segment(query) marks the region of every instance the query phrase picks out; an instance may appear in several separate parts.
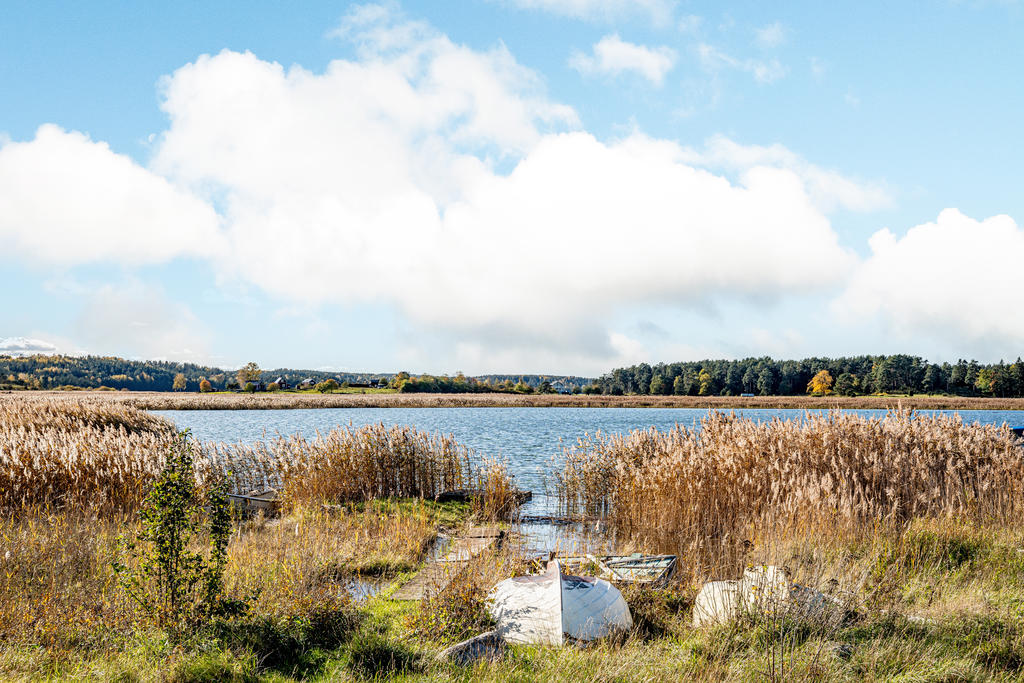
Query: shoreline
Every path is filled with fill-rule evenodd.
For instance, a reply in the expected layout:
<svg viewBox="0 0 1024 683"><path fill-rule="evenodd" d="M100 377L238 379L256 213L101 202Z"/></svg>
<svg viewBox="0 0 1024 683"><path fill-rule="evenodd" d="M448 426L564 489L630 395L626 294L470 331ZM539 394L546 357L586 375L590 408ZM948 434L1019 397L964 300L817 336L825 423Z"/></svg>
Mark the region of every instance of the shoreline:
<svg viewBox="0 0 1024 683"><path fill-rule="evenodd" d="M874 409L885 410L903 408L922 410L1024 410L1024 398L999 398L943 396L880 396L834 397L792 396L758 397L633 396L583 395L437 394L290 394L286 393L260 394L205 395L196 393L79 391L18 391L0 393L0 401L58 398L126 404L147 410L254 410L348 408L477 408L481 407L592 408L683 408L728 410L749 409Z"/></svg>

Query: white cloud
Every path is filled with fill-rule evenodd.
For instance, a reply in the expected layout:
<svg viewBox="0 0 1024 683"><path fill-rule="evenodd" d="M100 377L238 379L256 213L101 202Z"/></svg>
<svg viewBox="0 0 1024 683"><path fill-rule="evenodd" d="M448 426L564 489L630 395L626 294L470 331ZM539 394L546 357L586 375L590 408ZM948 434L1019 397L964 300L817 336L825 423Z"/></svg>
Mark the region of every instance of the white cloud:
<svg viewBox="0 0 1024 683"><path fill-rule="evenodd" d="M1017 355L1024 340L1024 318L1020 314L1020 292L1024 290L1024 232L1009 216L1001 215L978 221L953 208L940 212L937 221L912 228L901 238L886 229L878 231L870 238L871 256L858 267L843 294L833 304L834 311L847 321L863 324L867 316L878 316L897 334L919 340L930 336L962 354L994 357L1000 353Z"/></svg>
<svg viewBox="0 0 1024 683"><path fill-rule="evenodd" d="M763 60L755 59L738 59L711 45L702 42L697 48L698 57L703 67L707 70L714 73L726 69L731 69L749 73L758 83L770 84L784 77L787 71L778 59Z"/></svg>
<svg viewBox="0 0 1024 683"><path fill-rule="evenodd" d="M674 50L664 46L652 48L624 41L617 35L604 36L594 47L592 56L576 51L570 58L569 65L584 74L596 74L616 76L630 72L638 74L656 86L662 85L665 75L673 68L677 56Z"/></svg>
<svg viewBox="0 0 1024 683"><path fill-rule="evenodd" d="M139 264L166 261L180 255L202 255L219 250L218 217L211 207L122 155L116 154L104 143L91 141L86 135L47 124L39 128L33 141L4 143L0 150L0 246L42 263L76 264L103 260Z"/></svg>
<svg viewBox="0 0 1024 683"><path fill-rule="evenodd" d="M676 0L505 0L510 4L527 9L538 9L564 16L595 21L608 21L633 15L647 16L654 23L662 25L670 21L677 3Z"/></svg>
<svg viewBox="0 0 1024 683"><path fill-rule="evenodd" d="M775 22L756 29L755 30L755 41L759 47L769 49L779 47L785 43L787 38L787 32L784 26L779 22Z"/></svg>
<svg viewBox="0 0 1024 683"><path fill-rule="evenodd" d="M262 263L257 273L246 267L236 273L275 294L302 301L387 301L422 323L527 345L596 345L611 353L609 338L590 322L612 309L637 301L687 302L709 296L759 295L806 289L834 280L850 262L825 217L815 208L798 175L786 169L752 168L735 184L682 162L685 151L676 144L637 136L606 144L583 132L543 132L544 120L559 109L530 93L530 79L500 77L521 72L505 53L477 53L434 37L390 56L359 62L334 62L319 76L228 51L180 69L167 81L165 107L173 123L162 139L156 166L189 185L215 187L224 204L232 247L242 263ZM511 174L499 174L486 159L493 153L518 160ZM512 114L497 119L483 114L499 102Z"/></svg>
<svg viewBox="0 0 1024 683"><path fill-rule="evenodd" d="M8 337L6 338L0 338L0 356L20 356L40 354L47 355L52 355L60 352L56 345L44 340L22 337Z"/></svg>
<svg viewBox="0 0 1024 683"><path fill-rule="evenodd" d="M221 235L225 243L213 261L222 276L259 287L284 304L359 303L388 307L424 329L457 339L471 356L474 345L513 357L603 359L627 358L640 348L602 323L617 312L644 305L699 308L721 299L767 300L840 284L856 260L840 243L822 207L822 197L853 206L839 175L822 175L781 147L751 148L721 143L724 152L706 158L677 144L636 134L605 142L580 129L574 110L549 100L537 75L517 63L503 46L482 52L454 43L424 24L397 21L392 10L363 8L346 20L344 33L360 47L358 59L332 61L321 74L264 61L251 54L227 51L195 60L166 78L161 89L170 127L157 138L149 172L80 135L53 131L58 140L89 151L74 178L111 177L110 165L122 170L135 192L76 204L83 245L95 233L107 247L74 258L118 257L129 263L170 253L204 253ZM203 356L206 336L192 313L141 285L102 288L79 323L79 335L91 347L173 358ZM135 193L173 218L185 207L202 227L159 249L130 248L141 219L130 211ZM165 229L178 221L142 213ZM727 159L729 178L708 168Z"/></svg>
<svg viewBox="0 0 1024 683"><path fill-rule="evenodd" d="M717 169L742 170L760 166L767 166L787 169L797 174L804 182L807 192L822 211L830 212L838 208L856 211L871 211L889 207L894 202L885 187L875 183L860 182L849 178L833 170L824 169L809 162L780 144L767 146L751 145L742 145L722 136L715 136L708 140L703 150L687 149L687 161Z"/></svg>

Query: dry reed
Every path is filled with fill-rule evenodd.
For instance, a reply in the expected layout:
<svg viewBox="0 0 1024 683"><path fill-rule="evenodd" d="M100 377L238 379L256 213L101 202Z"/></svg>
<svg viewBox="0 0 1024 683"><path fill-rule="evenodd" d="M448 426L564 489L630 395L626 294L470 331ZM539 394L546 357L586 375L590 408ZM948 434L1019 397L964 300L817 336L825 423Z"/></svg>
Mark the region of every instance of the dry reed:
<svg viewBox="0 0 1024 683"><path fill-rule="evenodd" d="M0 511L10 513L35 507L73 508L94 514L109 514L137 506L146 485L162 468L165 455L174 437L173 424L130 406L58 400L25 402L0 402Z"/></svg>
<svg viewBox="0 0 1024 683"><path fill-rule="evenodd" d="M726 396L670 396L636 395L632 396L539 394L527 395L495 393L491 394L309 394L287 393L237 394L206 394L155 392L105 392L91 391L69 392L24 392L0 394L0 400L31 401L65 398L102 404L124 404L147 410L227 410L352 408L519 407L586 407L744 409L881 409L913 408L923 410L1024 410L1024 398L961 397L957 396L760 396L748 397Z"/></svg>
<svg viewBox="0 0 1024 683"><path fill-rule="evenodd" d="M556 481L560 500L567 514L606 515L610 527L630 542L649 550L677 553L694 575L703 576L736 567L752 544L767 535L851 532L877 533L884 528L899 530L909 519L951 517L983 523L1011 522L1024 513L1024 451L1008 429L964 423L956 416L919 416L905 410L876 419L835 412L824 415L807 415L800 421L757 422L715 412L693 430L678 426L669 432L639 431L628 435L587 437L565 453L565 464Z"/></svg>

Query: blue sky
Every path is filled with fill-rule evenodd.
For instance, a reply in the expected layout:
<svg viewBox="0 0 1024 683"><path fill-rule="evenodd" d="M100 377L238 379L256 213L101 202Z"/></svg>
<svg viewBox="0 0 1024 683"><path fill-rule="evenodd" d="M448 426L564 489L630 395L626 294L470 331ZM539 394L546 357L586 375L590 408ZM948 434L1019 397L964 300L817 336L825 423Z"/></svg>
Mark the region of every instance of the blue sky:
<svg viewBox="0 0 1024 683"><path fill-rule="evenodd" d="M1014 2L831 3L704 3L662 0L469 0L464 2L344 3L6 3L0 19L0 245L7 258L0 274L0 352L34 349L206 362L381 371L597 373L625 363L771 354L785 357L908 352L938 360L1015 358L1024 346L1024 321L1014 314L1024 282L1024 195L1020 191L1024 5Z"/></svg>

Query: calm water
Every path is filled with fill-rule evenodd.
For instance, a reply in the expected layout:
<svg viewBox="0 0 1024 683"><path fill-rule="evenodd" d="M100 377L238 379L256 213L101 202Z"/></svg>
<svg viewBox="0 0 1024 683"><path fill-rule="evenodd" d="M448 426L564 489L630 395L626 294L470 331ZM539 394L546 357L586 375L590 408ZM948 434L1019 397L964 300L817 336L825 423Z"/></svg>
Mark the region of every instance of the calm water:
<svg viewBox="0 0 1024 683"><path fill-rule="evenodd" d="M301 434L310 438L317 431L327 431L339 425L359 426L368 424L411 425L423 431L448 433L478 453L505 458L521 487L534 491L535 499L527 512L538 513L546 510L545 475L552 470L552 458L588 432L623 433L652 426L665 431L677 424L694 427L708 411L703 409L598 408L347 408L343 409L154 411L172 420L181 429L188 428L201 441L252 442L267 436ZM980 411L959 411L965 421L992 424L1024 425L1024 411ZM800 419L808 410L736 410L738 415L760 421L775 419ZM883 416L885 410L859 410L850 412L871 416ZM953 414L957 411L934 411Z"/></svg>

